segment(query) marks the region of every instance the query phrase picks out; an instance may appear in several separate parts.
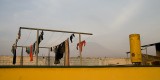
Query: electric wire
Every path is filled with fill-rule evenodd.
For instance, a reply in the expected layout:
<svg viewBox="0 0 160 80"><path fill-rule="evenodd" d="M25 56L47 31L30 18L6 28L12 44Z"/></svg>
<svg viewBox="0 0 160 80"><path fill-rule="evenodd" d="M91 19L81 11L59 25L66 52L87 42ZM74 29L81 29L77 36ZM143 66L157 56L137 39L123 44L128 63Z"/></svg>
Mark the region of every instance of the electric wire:
<svg viewBox="0 0 160 80"><path fill-rule="evenodd" d="M43 46L47 46L49 43L49 41L55 33L55 32L51 34L47 40L43 45Z"/></svg>
<svg viewBox="0 0 160 80"><path fill-rule="evenodd" d="M55 43L61 39L64 35L64 33L62 33L62 35L57 39L53 42L51 43L54 43L47 46L50 46L55 45Z"/></svg>

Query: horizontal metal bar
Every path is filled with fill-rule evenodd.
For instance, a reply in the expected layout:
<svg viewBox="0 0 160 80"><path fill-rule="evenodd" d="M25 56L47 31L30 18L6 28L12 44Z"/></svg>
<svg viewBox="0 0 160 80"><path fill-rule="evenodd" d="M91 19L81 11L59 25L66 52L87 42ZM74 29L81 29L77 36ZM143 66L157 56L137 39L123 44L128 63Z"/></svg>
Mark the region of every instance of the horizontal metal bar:
<svg viewBox="0 0 160 80"><path fill-rule="evenodd" d="M131 52L126 52L127 54ZM142 49L140 50L144 50L146 49Z"/></svg>
<svg viewBox="0 0 160 80"><path fill-rule="evenodd" d="M156 44L160 44L160 42L158 42L156 43L151 44L140 46L142 47L146 47L155 46Z"/></svg>
<svg viewBox="0 0 160 80"><path fill-rule="evenodd" d="M24 29L35 30L41 30L46 31L57 32L68 33L81 34L90 35L94 35L92 33L88 33L78 32L68 31L56 30L47 29L35 28L24 27L20 27L20 29Z"/></svg>

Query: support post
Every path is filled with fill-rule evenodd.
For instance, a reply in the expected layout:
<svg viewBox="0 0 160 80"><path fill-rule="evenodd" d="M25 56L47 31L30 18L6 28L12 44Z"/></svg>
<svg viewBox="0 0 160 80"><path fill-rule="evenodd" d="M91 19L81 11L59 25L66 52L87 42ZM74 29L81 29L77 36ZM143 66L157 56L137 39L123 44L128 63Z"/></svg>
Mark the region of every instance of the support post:
<svg viewBox="0 0 160 80"><path fill-rule="evenodd" d="M82 67L82 58L81 49L79 47L80 59L80 64ZM79 46L81 46L81 43L80 45L81 41L81 34L79 34Z"/></svg>
<svg viewBox="0 0 160 80"><path fill-rule="evenodd" d="M146 55L148 55L147 50L147 46L146 49Z"/></svg>
<svg viewBox="0 0 160 80"><path fill-rule="evenodd" d="M146 51L146 57L147 55L146 60L146 64L148 60L148 56L147 47L145 47Z"/></svg>
<svg viewBox="0 0 160 80"><path fill-rule="evenodd" d="M147 51L147 47L145 47L146 51L146 55L148 55Z"/></svg>
<svg viewBox="0 0 160 80"><path fill-rule="evenodd" d="M23 66L23 48L22 46L21 54L20 65Z"/></svg>
<svg viewBox="0 0 160 80"><path fill-rule="evenodd" d="M50 48L47 50L49 50L48 53L48 66L50 66Z"/></svg>
<svg viewBox="0 0 160 80"><path fill-rule="evenodd" d="M70 65L69 62L69 39L68 39L66 40L65 41L65 57L64 62L64 66L69 66Z"/></svg>
<svg viewBox="0 0 160 80"><path fill-rule="evenodd" d="M39 30L37 30L37 35L36 48L36 66L38 66L38 59L39 47L38 40L39 34Z"/></svg>
<svg viewBox="0 0 160 80"><path fill-rule="evenodd" d="M127 54L126 60L126 64L128 64L128 58L129 60L128 55L129 53L127 51L126 56Z"/></svg>

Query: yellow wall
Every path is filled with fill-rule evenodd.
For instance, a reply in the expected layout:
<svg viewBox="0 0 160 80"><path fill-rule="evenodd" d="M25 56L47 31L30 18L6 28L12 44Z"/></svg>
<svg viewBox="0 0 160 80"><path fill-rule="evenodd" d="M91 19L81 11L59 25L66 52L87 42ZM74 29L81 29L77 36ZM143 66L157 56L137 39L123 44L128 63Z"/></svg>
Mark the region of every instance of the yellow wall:
<svg viewBox="0 0 160 80"><path fill-rule="evenodd" d="M160 68L158 67L110 67L106 68L0 68L0 80L160 80Z"/></svg>
<svg viewBox="0 0 160 80"><path fill-rule="evenodd" d="M132 34L128 37L130 37L130 52L131 62L134 62L132 63L137 62L142 62L142 56L141 49L140 36L139 34Z"/></svg>

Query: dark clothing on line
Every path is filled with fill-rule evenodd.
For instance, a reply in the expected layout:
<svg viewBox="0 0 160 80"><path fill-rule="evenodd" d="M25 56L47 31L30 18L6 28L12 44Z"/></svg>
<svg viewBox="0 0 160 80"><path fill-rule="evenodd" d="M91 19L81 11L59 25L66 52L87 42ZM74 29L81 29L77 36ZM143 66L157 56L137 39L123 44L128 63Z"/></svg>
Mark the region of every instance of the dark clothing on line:
<svg viewBox="0 0 160 80"><path fill-rule="evenodd" d="M51 46L50 51L52 51L52 47Z"/></svg>
<svg viewBox="0 0 160 80"><path fill-rule="evenodd" d="M38 44L40 44L40 43L43 39L43 33L44 35L43 30L38 38Z"/></svg>
<svg viewBox="0 0 160 80"><path fill-rule="evenodd" d="M54 52L55 50L55 60L54 64L59 64L60 62L60 60L63 56L64 51L65 53L65 40L64 42L57 46L56 45Z"/></svg>
<svg viewBox="0 0 160 80"><path fill-rule="evenodd" d="M33 47L33 53L34 55L35 48L35 44L34 42L32 49Z"/></svg>
<svg viewBox="0 0 160 80"><path fill-rule="evenodd" d="M18 39L20 39L21 35L21 30L19 30L18 35Z"/></svg>
<svg viewBox="0 0 160 80"><path fill-rule="evenodd" d="M154 46L156 46L156 51L160 51L160 43L158 43Z"/></svg>
<svg viewBox="0 0 160 80"><path fill-rule="evenodd" d="M42 31L38 38L38 47L40 43L44 38L43 37L44 34L43 31ZM37 40L33 45L33 51L35 51L35 46L37 42ZM36 52L35 54L38 53L40 52ZM39 47L38 50L39 51Z"/></svg>
<svg viewBox="0 0 160 80"><path fill-rule="evenodd" d="M74 36L75 38L75 35L73 33L70 37L71 44L73 41L72 40Z"/></svg>
<svg viewBox="0 0 160 80"><path fill-rule="evenodd" d="M156 43L158 44L155 44L156 50L156 56L160 56L160 43Z"/></svg>
<svg viewBox="0 0 160 80"><path fill-rule="evenodd" d="M16 64L16 50L15 46L12 46L13 59L13 64Z"/></svg>
<svg viewBox="0 0 160 80"><path fill-rule="evenodd" d="M13 64L16 64L16 50L14 51L15 53L13 55Z"/></svg>

